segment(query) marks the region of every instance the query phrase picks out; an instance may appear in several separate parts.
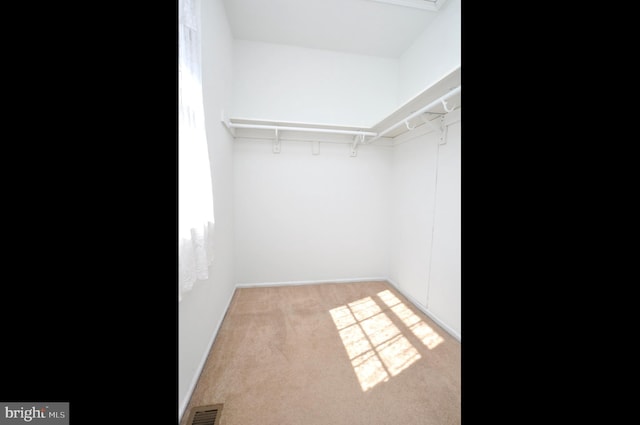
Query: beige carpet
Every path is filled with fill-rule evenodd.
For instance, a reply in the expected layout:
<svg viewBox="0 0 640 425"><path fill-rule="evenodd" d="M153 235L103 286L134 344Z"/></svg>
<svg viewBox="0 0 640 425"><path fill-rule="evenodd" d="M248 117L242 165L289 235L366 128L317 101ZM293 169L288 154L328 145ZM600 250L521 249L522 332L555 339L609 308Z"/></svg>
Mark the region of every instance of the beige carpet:
<svg viewBox="0 0 640 425"><path fill-rule="evenodd" d="M461 345L457 341L417 309L386 282L347 283L237 289L181 423L185 425L192 406L224 403L219 425L259 425L457 424L461 423Z"/></svg>

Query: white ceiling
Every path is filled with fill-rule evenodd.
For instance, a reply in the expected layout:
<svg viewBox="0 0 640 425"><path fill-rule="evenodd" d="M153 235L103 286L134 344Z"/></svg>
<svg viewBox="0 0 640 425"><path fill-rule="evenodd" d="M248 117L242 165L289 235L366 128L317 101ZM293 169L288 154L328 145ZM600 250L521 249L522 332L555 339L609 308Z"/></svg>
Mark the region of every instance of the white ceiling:
<svg viewBox="0 0 640 425"><path fill-rule="evenodd" d="M351 53L394 58L398 58L426 28L438 12L430 11L367 0L223 0L233 36L237 39L292 45L310 48L326 49ZM447 6L446 1L442 8Z"/></svg>

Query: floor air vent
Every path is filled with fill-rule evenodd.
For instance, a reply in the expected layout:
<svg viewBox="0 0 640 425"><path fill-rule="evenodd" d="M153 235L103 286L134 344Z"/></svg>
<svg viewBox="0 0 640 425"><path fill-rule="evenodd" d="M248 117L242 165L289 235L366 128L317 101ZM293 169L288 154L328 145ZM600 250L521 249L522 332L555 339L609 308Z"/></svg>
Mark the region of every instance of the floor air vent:
<svg viewBox="0 0 640 425"><path fill-rule="evenodd" d="M223 405L221 404L214 405L202 406L192 408L190 418L187 422L188 425L218 425L221 412Z"/></svg>

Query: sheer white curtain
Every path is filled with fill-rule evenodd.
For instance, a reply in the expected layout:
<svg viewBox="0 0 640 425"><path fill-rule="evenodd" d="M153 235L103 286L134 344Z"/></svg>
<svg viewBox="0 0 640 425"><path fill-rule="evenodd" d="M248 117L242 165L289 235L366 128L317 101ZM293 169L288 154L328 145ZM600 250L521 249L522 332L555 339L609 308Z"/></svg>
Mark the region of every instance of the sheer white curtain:
<svg viewBox="0 0 640 425"><path fill-rule="evenodd" d="M179 216L179 271L178 292L180 302L184 293L191 290L197 279L208 279L208 266L212 263L213 247L213 230L214 218L211 173L205 128L201 75L199 21L196 0L179 0L179 131L178 150L179 160L178 164Z"/></svg>

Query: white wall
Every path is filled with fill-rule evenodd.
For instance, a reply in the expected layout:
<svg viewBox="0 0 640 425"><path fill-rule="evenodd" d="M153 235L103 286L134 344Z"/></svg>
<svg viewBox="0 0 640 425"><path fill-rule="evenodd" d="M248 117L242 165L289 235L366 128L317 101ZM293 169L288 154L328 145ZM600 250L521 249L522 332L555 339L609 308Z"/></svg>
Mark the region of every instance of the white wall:
<svg viewBox="0 0 640 425"><path fill-rule="evenodd" d="M435 132L416 137L394 147L392 167L391 193L390 232L391 247L389 272L391 280L453 332L461 336L461 211L461 189L460 185L461 161L461 125L459 121L449 124L446 144L438 145L439 135ZM454 121L460 117L461 109L449 115Z"/></svg>
<svg viewBox="0 0 640 425"><path fill-rule="evenodd" d="M232 77L232 39L221 0L206 0L198 3L201 11L202 53L202 72L207 135L211 167L215 214L214 250L214 259L209 271L209 280L195 282L192 292L185 293L179 307L178 328L179 336L179 372L178 399L180 417L182 415L198 377L213 337L222 319L234 289L233 262L233 194L232 190L233 170L233 140L220 124L220 110L230 106L230 89Z"/></svg>
<svg viewBox="0 0 640 425"><path fill-rule="evenodd" d="M357 157L350 157L350 145L324 143L320 145L320 155L312 155L310 143L282 141L281 154L273 154L271 142L255 141L236 141L235 150L236 278L238 283L254 283L328 280L388 276L389 183L391 159L390 147L360 146Z"/></svg>
<svg viewBox="0 0 640 425"><path fill-rule="evenodd" d="M398 105L403 104L461 65L461 0L447 0L429 26L400 57L399 72L399 92Z"/></svg>
<svg viewBox="0 0 640 425"><path fill-rule="evenodd" d="M437 187L435 199L436 207L430 277L429 284L429 297L427 305L431 312L461 334L461 123L459 121L448 126L447 143L439 146Z"/></svg>
<svg viewBox="0 0 640 425"><path fill-rule="evenodd" d="M390 277L405 291L423 305L427 305L427 288L434 208L437 135L433 132L398 145L393 148L392 185L390 202L392 206L390 223L391 229Z"/></svg>
<svg viewBox="0 0 640 425"><path fill-rule="evenodd" d="M388 115L396 106L398 95L399 60L395 59L350 54L331 51L265 43L236 40L234 46L233 106L228 116L238 117L370 127Z"/></svg>

